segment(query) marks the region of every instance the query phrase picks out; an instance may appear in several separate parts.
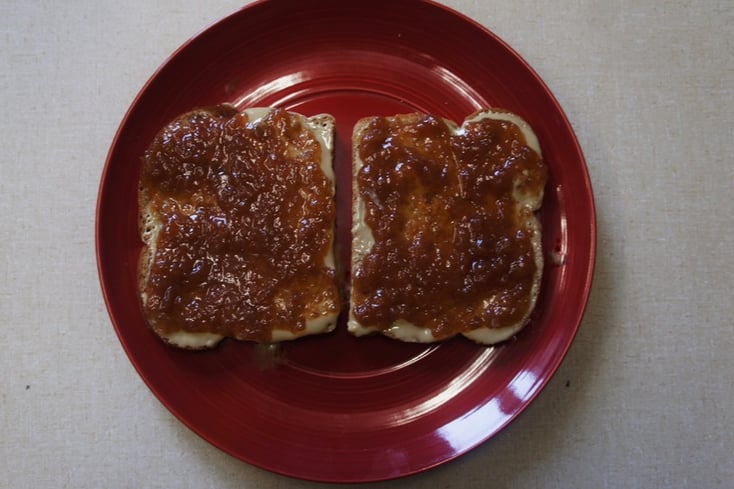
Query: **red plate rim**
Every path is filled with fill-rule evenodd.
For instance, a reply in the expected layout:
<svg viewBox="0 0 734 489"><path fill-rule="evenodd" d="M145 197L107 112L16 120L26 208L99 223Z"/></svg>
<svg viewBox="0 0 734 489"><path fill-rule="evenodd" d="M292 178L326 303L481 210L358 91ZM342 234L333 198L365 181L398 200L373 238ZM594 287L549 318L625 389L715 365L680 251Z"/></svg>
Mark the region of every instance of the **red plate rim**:
<svg viewBox="0 0 734 489"><path fill-rule="evenodd" d="M523 412L556 372L571 345L580 325L591 289L596 253L596 220L592 189L582 152L572 128L559 104L546 85L530 66L508 45L487 29L473 20L445 6L424 0L409 0L401 4L405 10L414 9L442 19L450 19L483 36L496 50L513 59L535 85L552 109L556 131L568 136L567 151L581 164L574 168L577 197L585 206L579 225L587 225L578 241L580 252L575 255L568 248L568 229L563 229L555 239L557 251L562 252L563 260L575 258L579 264L574 275L561 271L556 283L568 290L567 280L574 280L574 298L568 298L570 311L565 315L564 337L555 344L555 351L545 359L542 371L516 408L479 437L465 442L457 449L431 455L421 462L398 469L375 471L367 474L333 473L323 469L319 472L307 472L301 467L289 467L261 460L258 455L236 448L212 435L196 423L168 393L164 393L140 356L139 347L126 328L126 322L120 317L117 303L120 292L114 283L118 278L110 267L106 247L110 239L103 224L110 214L107 210L112 186L111 179L117 148L129 140L130 135L126 133L136 110L163 74L186 53L194 49L203 49L205 42L227 26L241 22L256 11L260 13L288 3L278 0L259 0L228 16L197 34L179 48L156 70L137 95L124 116L111 144L102 174L96 212L95 239L98 271L104 300L118 337L131 362L147 385L163 404L186 425L200 436L227 453L259 467L292 477L331 482L367 482L405 476L426 470L458 457L493 436ZM340 2L329 0L318 2L322 8L344 9L356 13L360 8L379 9L379 4L391 2L352 2L349 7L341 6ZM567 225L568 214L564 202L568 195L559 183L556 197L563 227ZM463 415L476 415L489 404L477 405L473 413ZM310 1L295 4L300 8L315 3Z"/></svg>

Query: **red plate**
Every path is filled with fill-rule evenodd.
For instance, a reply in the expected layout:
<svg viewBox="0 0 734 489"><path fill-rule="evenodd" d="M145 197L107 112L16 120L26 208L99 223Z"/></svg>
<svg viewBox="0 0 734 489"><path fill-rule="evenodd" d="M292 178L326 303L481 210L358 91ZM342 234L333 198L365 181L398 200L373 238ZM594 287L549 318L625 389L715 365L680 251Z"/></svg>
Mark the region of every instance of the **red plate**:
<svg viewBox="0 0 734 489"><path fill-rule="evenodd" d="M589 293L595 253L595 221L593 198L583 156L568 121L549 90L529 66L500 39L472 21L444 7L427 1L274 0L257 2L217 23L184 45L148 81L125 116L110 149L99 191L96 230L98 267L105 300L122 345L143 379L166 407L195 432L219 448L247 462L278 473L313 480L343 482L373 481L414 474L455 458L490 438L519 414L554 374L577 332ZM535 129L551 172L541 216L547 262L537 311L530 325L512 342L486 349L458 338L437 346L403 344L380 337L354 339L341 329L331 335L308 338L283 345L277 355L249 344L227 341L214 351L195 353L168 348L147 329L140 314L136 292L136 262L141 246L137 232L136 191L140 157L156 132L172 118L192 108L229 101L243 107L277 105L309 115L327 111L337 119L336 169L340 210L338 239L349 239L350 136L353 123L361 116L423 111L460 121L479 107L500 106L524 116Z"/></svg>

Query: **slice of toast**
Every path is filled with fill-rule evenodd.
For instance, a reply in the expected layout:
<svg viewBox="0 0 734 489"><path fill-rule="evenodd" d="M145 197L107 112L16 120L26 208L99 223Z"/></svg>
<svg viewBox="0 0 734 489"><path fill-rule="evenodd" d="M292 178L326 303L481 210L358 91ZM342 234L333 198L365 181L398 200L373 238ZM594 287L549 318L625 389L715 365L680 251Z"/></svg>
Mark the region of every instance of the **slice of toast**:
<svg viewBox="0 0 734 489"><path fill-rule="evenodd" d="M360 119L353 129L353 209L350 310L347 329L356 336L378 332L402 341L430 343L460 334L480 344L494 344L511 338L527 324L538 298L543 268L540 225L536 215L542 201L547 174L538 141L530 126L517 115L501 110L482 110L468 117L460 127L448 120L419 113Z"/></svg>
<svg viewBox="0 0 734 489"><path fill-rule="evenodd" d="M264 343L277 342L331 331L335 327L340 305L333 250L335 215L333 159L334 121L331 115L306 116L271 108L252 108L240 111L225 105L195 110L180 116L160 131L143 157L139 193L140 235L144 245L140 255L138 277L143 315L150 328L168 344L187 349L211 348L227 337Z"/></svg>

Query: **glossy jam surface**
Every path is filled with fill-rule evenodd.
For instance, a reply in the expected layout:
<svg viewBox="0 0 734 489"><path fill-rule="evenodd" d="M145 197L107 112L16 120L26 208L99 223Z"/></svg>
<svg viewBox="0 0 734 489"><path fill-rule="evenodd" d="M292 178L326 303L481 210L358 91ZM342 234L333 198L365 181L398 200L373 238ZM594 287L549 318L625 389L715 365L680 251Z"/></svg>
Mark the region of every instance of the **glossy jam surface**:
<svg viewBox="0 0 734 489"><path fill-rule="evenodd" d="M209 332L240 339L268 341L274 329L297 332L305 329L305 318L336 312L338 308L338 291L334 271L324 263L330 249L335 210L332 185L322 169L322 147L312 132L306 130L302 118L276 108L255 121L227 106L189 112L175 120L160 132L145 153L140 183L141 208L160 224L148 282L143 292L147 297L144 314L163 332Z"/></svg>
<svg viewBox="0 0 734 489"><path fill-rule="evenodd" d="M537 268L534 256L533 237L537 231L528 225L527 218L532 212L518 196L541 194L547 178L547 171L540 155L526 145L524 136L516 125L503 120L481 119L468 123L458 130L437 117L416 115L412 117L373 118L363 132L357 148L362 164L357 176L358 190L364 203L364 218L374 237L374 243L353 276L353 313L364 326L385 330L398 320L429 328L437 339L447 338L457 333L482 327L498 328L513 325L523 318L529 307L533 280Z"/></svg>

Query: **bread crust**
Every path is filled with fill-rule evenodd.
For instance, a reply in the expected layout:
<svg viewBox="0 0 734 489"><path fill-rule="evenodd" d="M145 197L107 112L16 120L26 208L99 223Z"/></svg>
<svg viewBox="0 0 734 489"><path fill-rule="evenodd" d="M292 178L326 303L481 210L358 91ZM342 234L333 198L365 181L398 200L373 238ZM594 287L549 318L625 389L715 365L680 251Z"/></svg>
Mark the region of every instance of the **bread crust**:
<svg viewBox="0 0 734 489"><path fill-rule="evenodd" d="M532 281L529 306L521 319L514 324L497 328L483 327L461 332L463 336L475 342L486 345L491 345L510 339L526 326L529 322L540 292L543 267L543 259L540 222L536 214L542 203L543 191L532 195L525 194L516 186L513 197L522 202L520 209L523 224L532 231L532 248L536 269ZM353 128L352 141L352 223L351 288L353 294L355 289L354 281L358 269L369 252L374 241L371 230L365 221L365 205L360 195L357 177L363 164L359 151L359 145L365 131L376 118L368 117L358 121ZM446 338L437 339L426 325L413 324L404 319L398 319L385 329L362 324L357 318L354 311L355 299L353 295L349 310L348 329L353 335L360 336L378 333L400 341L423 343L432 343ZM527 122L515 114L501 109L485 109L468 116L460 126L448 119L441 119L454 135L458 133L468 124L486 118L507 121L517 126L525 137L526 144L542 158L541 150L536 136ZM386 119L404 124L413 124L423 119L427 115L421 113L398 114Z"/></svg>

